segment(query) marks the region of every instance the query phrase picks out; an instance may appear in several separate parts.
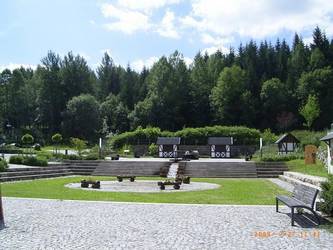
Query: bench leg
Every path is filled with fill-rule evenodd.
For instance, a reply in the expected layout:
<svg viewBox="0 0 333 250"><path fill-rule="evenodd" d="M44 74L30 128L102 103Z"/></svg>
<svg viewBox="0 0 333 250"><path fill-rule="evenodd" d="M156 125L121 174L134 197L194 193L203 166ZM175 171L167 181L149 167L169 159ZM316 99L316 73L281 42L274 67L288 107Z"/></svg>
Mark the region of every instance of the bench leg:
<svg viewBox="0 0 333 250"><path fill-rule="evenodd" d="M276 212L280 212L278 210L278 199L276 197Z"/></svg>
<svg viewBox="0 0 333 250"><path fill-rule="evenodd" d="M294 226L294 207L292 207L291 210L291 226Z"/></svg>

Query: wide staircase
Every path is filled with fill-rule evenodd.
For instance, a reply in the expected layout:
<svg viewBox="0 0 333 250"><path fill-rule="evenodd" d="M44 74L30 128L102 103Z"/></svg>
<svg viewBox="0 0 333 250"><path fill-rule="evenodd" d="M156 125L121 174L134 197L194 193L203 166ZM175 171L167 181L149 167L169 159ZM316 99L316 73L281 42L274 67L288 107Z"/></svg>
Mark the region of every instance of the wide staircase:
<svg viewBox="0 0 333 250"><path fill-rule="evenodd" d="M257 162L256 165L257 173L257 177L260 178L278 178L281 174L282 176L285 171L288 171L288 168L284 162Z"/></svg>
<svg viewBox="0 0 333 250"><path fill-rule="evenodd" d="M43 178L50 178L71 175L70 170L65 166L60 165L58 166L54 165L56 166L43 167L25 168L14 168L6 170L6 172L1 172L0 175L0 182L15 181L23 180L27 180Z"/></svg>
<svg viewBox="0 0 333 250"><path fill-rule="evenodd" d="M164 161L127 161L121 160L123 161L106 161L100 162L96 168L91 175L108 176L126 175L143 176L159 176L160 174L161 168L169 169L170 162Z"/></svg>
<svg viewBox="0 0 333 250"><path fill-rule="evenodd" d="M212 162L206 161L208 162L202 162L191 161L187 162L180 162L179 165L183 170L183 174L187 176L194 177L210 177L231 178L257 178L256 166L254 162Z"/></svg>

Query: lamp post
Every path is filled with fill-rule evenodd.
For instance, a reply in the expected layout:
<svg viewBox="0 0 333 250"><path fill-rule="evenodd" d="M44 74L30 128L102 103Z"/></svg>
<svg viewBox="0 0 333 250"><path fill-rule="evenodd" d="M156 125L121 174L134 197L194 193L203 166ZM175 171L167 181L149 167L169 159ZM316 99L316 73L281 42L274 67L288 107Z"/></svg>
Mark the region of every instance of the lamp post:
<svg viewBox="0 0 333 250"><path fill-rule="evenodd" d="M5 227L4 218L3 211L2 200L1 185L0 183L0 230L4 228Z"/></svg>

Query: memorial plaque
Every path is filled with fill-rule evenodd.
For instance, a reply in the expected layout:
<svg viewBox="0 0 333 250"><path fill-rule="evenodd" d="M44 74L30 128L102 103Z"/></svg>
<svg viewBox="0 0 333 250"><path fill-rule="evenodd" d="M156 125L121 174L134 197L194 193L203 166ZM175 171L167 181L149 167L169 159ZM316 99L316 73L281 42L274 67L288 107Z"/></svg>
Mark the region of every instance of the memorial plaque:
<svg viewBox="0 0 333 250"><path fill-rule="evenodd" d="M317 147L313 145L306 145L305 148L304 154L305 160L305 164L314 164L316 163L316 159Z"/></svg>

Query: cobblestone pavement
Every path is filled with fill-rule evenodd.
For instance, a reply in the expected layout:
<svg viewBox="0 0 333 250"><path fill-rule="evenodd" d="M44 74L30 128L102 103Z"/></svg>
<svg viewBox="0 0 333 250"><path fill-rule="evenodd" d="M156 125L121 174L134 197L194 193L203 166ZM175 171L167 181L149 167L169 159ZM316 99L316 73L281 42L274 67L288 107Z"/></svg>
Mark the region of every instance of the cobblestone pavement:
<svg viewBox="0 0 333 250"><path fill-rule="evenodd" d="M271 249L333 249L333 235L315 228L290 227L290 217L285 214L275 212L274 206L234 206L200 205L149 204L129 203L69 201L4 198L4 208L6 224L6 229L0 231L0 249L132 249ZM281 207L281 212L290 212L286 207Z"/></svg>

